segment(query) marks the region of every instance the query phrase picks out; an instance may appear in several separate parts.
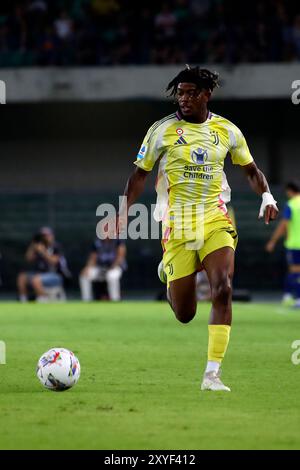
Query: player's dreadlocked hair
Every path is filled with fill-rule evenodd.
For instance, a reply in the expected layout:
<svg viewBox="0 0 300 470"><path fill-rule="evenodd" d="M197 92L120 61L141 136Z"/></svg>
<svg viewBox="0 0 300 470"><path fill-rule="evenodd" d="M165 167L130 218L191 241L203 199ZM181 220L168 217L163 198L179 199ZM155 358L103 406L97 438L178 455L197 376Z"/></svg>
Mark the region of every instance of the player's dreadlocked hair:
<svg viewBox="0 0 300 470"><path fill-rule="evenodd" d="M218 87L218 80L219 76L216 72L212 72L206 69L201 69L199 66L193 67L186 65L186 68L179 73L168 85L166 91L171 90L169 96L175 96L177 91L178 84L183 82L195 84L199 89L206 89L212 91L216 87Z"/></svg>

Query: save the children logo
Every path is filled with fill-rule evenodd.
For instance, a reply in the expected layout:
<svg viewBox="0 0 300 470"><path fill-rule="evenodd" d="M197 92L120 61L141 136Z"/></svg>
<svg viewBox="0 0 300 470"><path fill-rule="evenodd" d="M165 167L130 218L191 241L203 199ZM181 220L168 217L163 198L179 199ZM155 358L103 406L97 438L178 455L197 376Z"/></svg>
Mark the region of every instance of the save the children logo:
<svg viewBox="0 0 300 470"><path fill-rule="evenodd" d="M208 151L202 148L197 148L196 150L192 150L191 154L191 158L194 163L199 165L204 164L208 157Z"/></svg>

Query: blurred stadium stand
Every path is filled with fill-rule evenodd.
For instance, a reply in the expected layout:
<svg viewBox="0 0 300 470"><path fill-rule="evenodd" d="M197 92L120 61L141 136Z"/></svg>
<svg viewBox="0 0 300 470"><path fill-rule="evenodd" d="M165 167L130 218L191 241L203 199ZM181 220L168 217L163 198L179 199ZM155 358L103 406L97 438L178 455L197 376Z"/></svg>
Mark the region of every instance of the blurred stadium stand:
<svg viewBox="0 0 300 470"><path fill-rule="evenodd" d="M297 2L276 0L253 1L248 9L242 1L177 0L166 2L146 1L132 7L133 2L113 0L62 0L12 1L0 0L0 80L5 80L7 91L7 104L0 107L1 168L0 177L0 251L3 257L3 291L14 291L15 277L20 268L26 246L32 235L42 225L52 225L63 245L73 273L72 288L79 294L77 276L84 263L94 236L97 222L96 207L103 202L116 203L133 168L132 163L146 131L153 122L174 111L174 104L165 98L164 90L168 82L186 62L198 63L221 73L221 88L216 91L209 109L230 119L243 130L255 159L268 178L281 207L284 202L283 184L291 178L300 177L299 154L299 107L291 103L292 82L300 78L300 9ZM225 168L232 191L232 197L240 239L237 253L235 288L256 290L281 289L284 270L283 248L270 256L264 252L264 245L273 229L258 221L259 198L252 193L241 171L227 162ZM161 256L160 241L128 241L128 269L123 280L123 290L125 294L138 290L144 294L162 289L155 272ZM153 171L141 202L155 203Z"/></svg>
<svg viewBox="0 0 300 470"><path fill-rule="evenodd" d="M300 59L300 17L297 2L280 0L254 0L245 7L244 3L231 0L170 0L166 1L150 0L135 2L127 0L1 0L0 13L0 66L7 67L13 66L84 65L149 64L179 64L187 62L218 63L225 63L293 61Z"/></svg>

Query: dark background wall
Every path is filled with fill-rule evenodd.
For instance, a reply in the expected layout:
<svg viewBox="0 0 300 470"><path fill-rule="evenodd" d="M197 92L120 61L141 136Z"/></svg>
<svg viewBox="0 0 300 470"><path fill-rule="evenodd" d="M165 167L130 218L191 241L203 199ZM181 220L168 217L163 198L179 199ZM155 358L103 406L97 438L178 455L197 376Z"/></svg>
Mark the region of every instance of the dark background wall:
<svg viewBox="0 0 300 470"><path fill-rule="evenodd" d="M132 163L147 129L154 121L174 111L174 106L171 102L132 101L128 102L94 103L48 103L33 105L8 105L0 107L1 162L0 181L0 247L3 255L5 288L13 289L16 272L21 268L23 252L32 234L40 225L50 224L56 229L58 238L63 242L74 276L73 287L77 286L77 273L84 263L97 224L96 207L103 202L116 202L133 167ZM288 179L300 176L299 151L298 108L289 101L219 101L211 103L211 110L230 119L242 129L248 141L250 149L257 162L272 184L272 188L280 202L284 203L283 183ZM235 282L237 287L265 288L280 288L284 267L282 250L271 256L264 254L264 245L273 227L265 227L256 219L260 200L251 193L240 169L232 166L230 160L224 166L233 191L233 200L240 237L237 257ZM160 289L155 273L161 254L159 241L128 241L129 270L124 279L124 290L143 289ZM155 201L153 186L156 171L150 177L143 200L149 204Z"/></svg>
<svg viewBox="0 0 300 470"><path fill-rule="evenodd" d="M6 105L0 108L1 165L0 184L2 189L96 189L105 189L122 190L125 178L131 170L133 161L147 128L156 120L174 111L174 105L170 102L150 102L131 101L133 102L32 104ZM288 178L295 176L295 171L299 171L299 109L289 101L264 101L217 101L211 103L211 110L228 118L238 125L245 134L254 157L273 183L279 184ZM231 165L225 165L232 186L243 185L243 180Z"/></svg>

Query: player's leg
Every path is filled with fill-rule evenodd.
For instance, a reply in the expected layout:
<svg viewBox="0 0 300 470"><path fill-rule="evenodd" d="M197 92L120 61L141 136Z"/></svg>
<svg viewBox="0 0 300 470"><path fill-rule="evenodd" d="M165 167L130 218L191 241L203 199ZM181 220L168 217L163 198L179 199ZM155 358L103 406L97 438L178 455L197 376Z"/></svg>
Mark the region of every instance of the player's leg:
<svg viewBox="0 0 300 470"><path fill-rule="evenodd" d="M171 281L169 286L167 295L169 303L171 307L174 312L177 319L182 323L187 323L191 321L194 317L196 313L197 306L196 291L196 272L189 275L172 281Z"/></svg>
<svg viewBox="0 0 300 470"><path fill-rule="evenodd" d="M232 282L234 271L234 257L235 253L232 248L225 246L207 255L202 262L208 276L211 288L212 306L210 318L210 324L214 324L231 325L232 317Z"/></svg>
<svg viewBox="0 0 300 470"><path fill-rule="evenodd" d="M83 301L91 301L93 300L92 289L92 285L93 281L98 280L100 275L100 271L99 267L95 266L86 266L81 272L79 278L79 282L81 294L81 297Z"/></svg>
<svg viewBox="0 0 300 470"><path fill-rule="evenodd" d="M163 263L159 265L163 267L166 276L168 285L167 294L168 301L178 320L183 323L187 323L193 319L196 313L197 304L196 295L196 272L199 261L199 256L196 250L187 249L185 241L171 239L163 244L164 250Z"/></svg>
<svg viewBox="0 0 300 470"><path fill-rule="evenodd" d="M27 300L28 293L27 288L27 284L28 280L27 273L23 272L21 272L17 277L17 286L18 290L19 298L21 302L26 302Z"/></svg>
<svg viewBox="0 0 300 470"><path fill-rule="evenodd" d="M122 270L120 266L117 266L113 268L108 270L106 274L106 277L108 292L110 300L115 301L119 301L121 297L120 281L122 274Z"/></svg>
<svg viewBox="0 0 300 470"><path fill-rule="evenodd" d="M208 360L204 380L201 389L230 390L229 388L223 385L219 378L219 369L226 352L229 341L231 323L232 319L232 281L234 270L234 249L228 246L225 246L212 252L205 257L202 262L207 273L211 288L211 297L212 305L209 323ZM212 378L215 383L216 388L210 388Z"/></svg>

